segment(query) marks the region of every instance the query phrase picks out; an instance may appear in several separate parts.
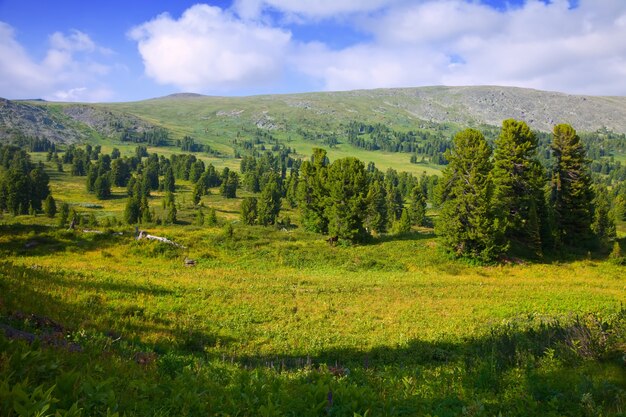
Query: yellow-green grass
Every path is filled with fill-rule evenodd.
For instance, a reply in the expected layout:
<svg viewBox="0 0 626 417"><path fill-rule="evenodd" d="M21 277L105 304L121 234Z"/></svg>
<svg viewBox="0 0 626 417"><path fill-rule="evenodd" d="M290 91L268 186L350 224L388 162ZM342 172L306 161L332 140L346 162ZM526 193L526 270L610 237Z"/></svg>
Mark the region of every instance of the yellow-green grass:
<svg viewBox="0 0 626 417"><path fill-rule="evenodd" d="M401 240L381 240L365 246L331 247L318 235L264 228L235 228L233 238L224 237L221 228L167 226L148 228L149 233L168 237L187 248L173 251L153 242L135 242L131 236L132 228L125 228L126 236L104 238L76 232L58 240L45 236L39 243L36 233L26 232L0 236L0 246L6 258L16 264L48 271L50 279L24 281L30 291L56 301L49 306L15 293L13 298L3 300L5 307L16 308L49 316L72 327L117 332L131 339L137 337L148 344L171 343L181 329L206 333L221 341L206 349L209 353L251 357L272 355L285 356L319 355L325 352L343 349L365 351L383 347L395 349L416 341L456 341L483 334L504 320L530 316L558 316L592 311L606 313L614 311L626 301L626 287L622 267L600 260L576 260L565 263L475 267L447 259L437 248L438 242L428 235L416 234ZM183 265L184 256L197 260L197 266L189 268ZM39 246L32 249L23 248L27 241L35 241ZM166 251L165 255L155 255L155 251ZM95 303L93 312L87 308Z"/></svg>

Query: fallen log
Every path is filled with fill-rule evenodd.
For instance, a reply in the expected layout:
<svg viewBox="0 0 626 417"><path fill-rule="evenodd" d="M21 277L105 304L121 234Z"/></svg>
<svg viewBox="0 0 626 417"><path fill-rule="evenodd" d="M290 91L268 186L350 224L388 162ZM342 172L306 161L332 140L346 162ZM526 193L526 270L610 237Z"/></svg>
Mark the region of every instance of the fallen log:
<svg viewBox="0 0 626 417"><path fill-rule="evenodd" d="M139 231L137 238L137 240L144 239L154 240L181 248L185 249L186 247L170 240L166 238L158 236L148 234L146 231Z"/></svg>

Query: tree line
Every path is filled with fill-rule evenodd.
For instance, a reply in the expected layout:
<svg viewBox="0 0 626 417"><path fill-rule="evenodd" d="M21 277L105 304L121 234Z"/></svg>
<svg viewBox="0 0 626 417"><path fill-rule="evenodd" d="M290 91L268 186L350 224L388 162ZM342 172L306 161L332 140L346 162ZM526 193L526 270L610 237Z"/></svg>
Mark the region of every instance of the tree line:
<svg viewBox="0 0 626 417"><path fill-rule="evenodd" d="M514 246L527 248L537 256L563 246L575 247L587 244L595 238L604 242L615 237L614 219L609 207L606 190L593 184L584 145L576 131L567 124L556 125L552 133L551 152L552 163L546 167L540 163L537 152L538 144L537 137L524 122L510 119L504 121L500 134L493 149L482 133L473 129L467 129L455 135L451 150L445 155L449 162L444 170L438 191L441 208L436 229L447 249L458 256L465 256L489 261L504 255Z"/></svg>

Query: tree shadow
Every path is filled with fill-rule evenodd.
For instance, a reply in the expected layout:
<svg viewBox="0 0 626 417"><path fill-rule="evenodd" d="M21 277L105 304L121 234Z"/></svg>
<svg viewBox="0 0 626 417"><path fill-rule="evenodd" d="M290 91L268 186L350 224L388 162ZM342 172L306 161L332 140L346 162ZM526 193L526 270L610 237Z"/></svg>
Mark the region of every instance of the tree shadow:
<svg viewBox="0 0 626 417"><path fill-rule="evenodd" d="M96 339L122 340L135 346L135 350L163 352L171 350L177 350L190 353L202 353L205 348L212 347L219 341L220 345L227 345L233 340L198 326L187 327L178 325L169 319L148 314L144 306L134 305L118 305L107 303L101 295L109 291L117 291L135 295L142 294L160 296L173 293L172 291L158 286L124 283L97 282L86 279L68 279L65 273L49 270L44 268L15 265L10 262L0 262L0 293L0 324L9 325L21 331L30 331L43 335L51 329L32 325L32 317L45 322L54 323L55 331L68 335L86 326L89 334L96 333ZM70 302L40 289L48 286L56 286L60 292L72 292L76 287L94 292L81 302ZM162 341L151 343L142 342L140 337L152 333L160 334ZM20 285L15 285L15 281L19 281Z"/></svg>
<svg viewBox="0 0 626 417"><path fill-rule="evenodd" d="M63 230L48 226L31 225L16 224L0 225L0 234L8 237L0 241L0 253L8 253L18 256L44 256L56 252L83 252L106 249L117 245L129 237L110 232L94 233L87 233L76 230Z"/></svg>

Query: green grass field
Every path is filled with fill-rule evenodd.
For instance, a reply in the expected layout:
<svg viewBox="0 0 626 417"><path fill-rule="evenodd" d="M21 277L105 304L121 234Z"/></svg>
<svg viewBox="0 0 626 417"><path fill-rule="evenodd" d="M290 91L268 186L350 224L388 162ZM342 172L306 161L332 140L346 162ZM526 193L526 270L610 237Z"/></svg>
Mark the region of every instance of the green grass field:
<svg viewBox="0 0 626 417"><path fill-rule="evenodd" d="M626 411L626 291L625 267L607 260L607 253L572 253L557 261L529 262L514 260L508 265L477 266L447 257L429 228L399 236L382 236L365 245L331 246L322 237L297 228L245 227L238 223L239 199L224 199L214 190L201 203L217 210L217 226L195 226L188 182L177 183L178 225L142 227L152 234L169 238L185 248L134 238L133 226L100 227L101 234L60 229L45 216L0 217L0 415L167 416L175 415L264 416L501 416L624 416ZM111 200L99 201L85 191L84 179L53 172L50 165L52 195L86 215L93 213L98 220L120 216L125 204L124 189L115 189ZM162 194L154 193L149 203L160 214ZM185 258L196 260L196 266L184 266ZM281 214L296 220L298 214L288 211ZM223 225L234 223L232 237ZM620 225L621 244L624 249L624 227Z"/></svg>

